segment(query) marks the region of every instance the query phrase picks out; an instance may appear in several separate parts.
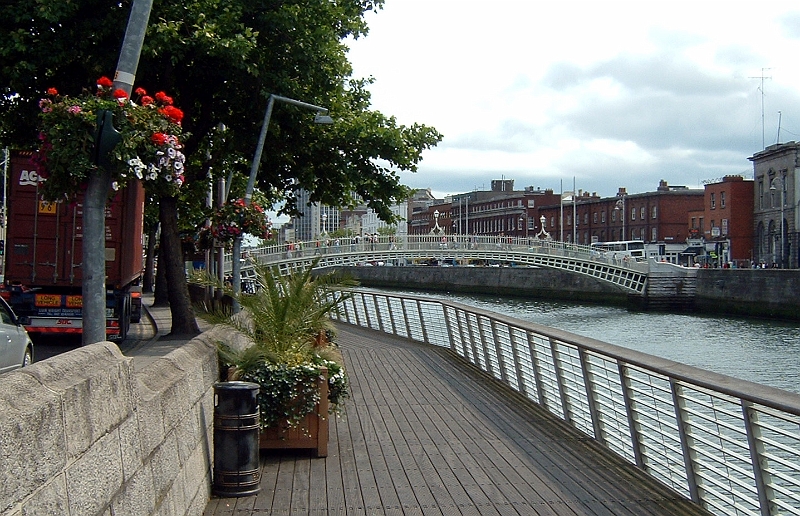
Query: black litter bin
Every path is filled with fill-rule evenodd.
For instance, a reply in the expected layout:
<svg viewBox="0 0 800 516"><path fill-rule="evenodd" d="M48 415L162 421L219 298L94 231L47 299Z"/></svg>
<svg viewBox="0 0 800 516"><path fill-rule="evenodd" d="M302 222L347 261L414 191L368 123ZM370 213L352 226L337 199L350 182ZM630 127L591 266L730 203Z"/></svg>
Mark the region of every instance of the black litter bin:
<svg viewBox="0 0 800 516"><path fill-rule="evenodd" d="M257 397L260 385L250 382L233 381L215 383L213 492L219 496L226 497L239 497L253 495L260 491L259 452L259 413Z"/></svg>

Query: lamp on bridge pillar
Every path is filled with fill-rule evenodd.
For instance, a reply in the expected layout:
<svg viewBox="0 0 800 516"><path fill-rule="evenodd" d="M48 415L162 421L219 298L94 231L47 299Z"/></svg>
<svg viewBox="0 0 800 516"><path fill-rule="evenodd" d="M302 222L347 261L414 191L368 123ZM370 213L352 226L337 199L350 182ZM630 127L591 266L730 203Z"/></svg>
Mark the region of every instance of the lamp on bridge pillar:
<svg viewBox="0 0 800 516"><path fill-rule="evenodd" d="M430 234L436 234L443 233L444 231L439 225L439 219L440 213L438 209L434 211L433 216L434 214L435 223L434 228L431 229Z"/></svg>
<svg viewBox="0 0 800 516"><path fill-rule="evenodd" d="M327 234L326 230L327 226L326 225L327 219L327 215L328 214L324 213L321 215L322 225L322 230L321 235L324 236Z"/></svg>
<svg viewBox="0 0 800 516"><path fill-rule="evenodd" d="M775 177L771 182L770 190L772 191L776 190L776 182L780 185L780 240L781 247L780 254L780 267L785 269L785 247L784 224L784 208L785 200L784 196L785 188L785 177Z"/></svg>

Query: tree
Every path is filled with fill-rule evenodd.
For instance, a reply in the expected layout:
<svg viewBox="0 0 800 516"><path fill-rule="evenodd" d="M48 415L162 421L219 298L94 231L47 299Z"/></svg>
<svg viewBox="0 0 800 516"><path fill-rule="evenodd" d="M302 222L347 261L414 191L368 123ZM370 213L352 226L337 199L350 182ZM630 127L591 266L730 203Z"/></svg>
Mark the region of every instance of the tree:
<svg viewBox="0 0 800 516"><path fill-rule="evenodd" d="M416 171L422 151L436 144L442 136L432 128L421 125L401 126L394 118L369 109L368 79L352 79L345 40L366 35L365 12L382 8L383 0L341 0L333 3L314 0L255 1L231 0L222 7L214 0L165 0L154 5L136 80L139 85L172 91L177 102L188 114L182 125L193 136L185 142L188 189L207 190L208 180L233 171L232 195L241 196L269 94L273 93L327 107L337 123L332 126L313 126L308 113L288 105L274 111L257 186L270 203L285 203L284 211L291 213L296 209L296 192L301 189L311 192L311 201L342 206L352 204L355 193L385 221L393 219L389 207L407 196L408 189L401 185L396 170ZM10 36L0 41L0 68L4 78L0 106L0 139L23 147L36 137L32 124L18 124L18 120L31 120L42 91L56 82L64 89L84 87L114 66L130 3L109 5L93 0L64 3L58 0L41 0L37 3L0 4L0 27ZM170 202L176 211L160 210L163 231L173 231L189 217L178 217L178 210L195 203ZM170 268L183 260L182 256L162 247L159 264ZM190 310L178 314L178 323L195 319ZM189 298L184 284L169 288ZM216 131L221 122L227 127L222 140ZM180 301L173 311L189 305ZM185 282L182 276L167 281Z"/></svg>

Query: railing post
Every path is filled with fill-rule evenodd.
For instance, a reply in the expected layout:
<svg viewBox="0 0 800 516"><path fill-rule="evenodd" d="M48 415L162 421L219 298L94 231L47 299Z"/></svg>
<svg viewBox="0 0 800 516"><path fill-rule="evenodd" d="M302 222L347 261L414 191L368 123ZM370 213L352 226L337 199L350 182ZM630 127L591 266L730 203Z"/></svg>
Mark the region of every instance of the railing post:
<svg viewBox="0 0 800 516"><path fill-rule="evenodd" d="M379 296L376 294L372 296L375 313L377 318L378 328L381 332L387 333L384 326L381 308L378 299Z"/></svg>
<svg viewBox="0 0 800 516"><path fill-rule="evenodd" d="M364 312L366 327L372 329L372 323L367 305L367 297L373 295L369 293L364 293L362 296L362 301Z"/></svg>
<svg viewBox="0 0 800 516"><path fill-rule="evenodd" d="M761 433L757 423L758 419L758 413L753 408L753 403L741 399L743 419L743 423L745 427L759 502L761 515L764 516L770 516L772 513L770 509L770 493L767 486L771 484L771 477L762 466L762 461L766 462L765 453Z"/></svg>
<svg viewBox="0 0 800 516"><path fill-rule="evenodd" d="M684 466L691 500L696 503L702 505L696 476L694 472L693 448L693 444L686 420L685 402L682 393L682 386L676 382L673 378L669 378L669 382L672 395L678 431L683 452Z"/></svg>
<svg viewBox="0 0 800 516"><path fill-rule="evenodd" d="M405 298L401 298L401 305L403 313L403 316L406 328L406 332L408 339L412 339L412 335L411 327L409 319L409 314L406 308L406 302Z"/></svg>
<svg viewBox="0 0 800 516"><path fill-rule="evenodd" d="M494 320L491 320L491 324L494 342L495 344L495 350L501 381L507 384L509 383L508 378L507 369L502 350L502 346L499 338L498 337L497 326L498 322ZM509 336L510 338L510 328L508 328Z"/></svg>
<svg viewBox="0 0 800 516"><path fill-rule="evenodd" d="M416 302L417 307L418 317L419 324L423 334L423 339L425 343L430 344L430 340L428 336L426 325L424 323L424 319L422 311L421 303L418 299Z"/></svg>
<svg viewBox="0 0 800 516"><path fill-rule="evenodd" d="M551 355L553 358L554 372L556 379L556 383L558 387L558 393L561 402L563 417L566 422L573 424L571 411L569 407L569 401L566 392L566 388L559 357L559 353L557 350L557 342L552 338L548 338L551 351Z"/></svg>
<svg viewBox="0 0 800 516"><path fill-rule="evenodd" d="M621 362L617 360L617 365L622 394L624 402L628 423L629 433L636 466L643 470L645 467L642 452L637 419L633 404L632 390L629 379L628 368Z"/></svg>
<svg viewBox="0 0 800 516"><path fill-rule="evenodd" d="M584 386L595 439L605 446L606 444L605 436L602 430L597 409L597 399L595 393L594 387L589 370L589 363L588 356L583 348L578 348L579 358L581 365L581 371L584 383Z"/></svg>
<svg viewBox="0 0 800 516"><path fill-rule="evenodd" d="M455 351L455 341L453 337L453 333L451 328L451 324L450 317L447 307L443 304L439 304L443 312L443 317L445 321L445 325L447 333L450 343L450 349ZM460 334L460 340L463 340L463 336ZM456 314L457 321L459 318L457 312Z"/></svg>
<svg viewBox="0 0 800 516"><path fill-rule="evenodd" d="M514 368L517 380L517 391L529 398L529 390L524 378L522 370L521 358L519 352L519 348L520 344L512 331L509 328L509 337L512 350L512 355L514 363Z"/></svg>
<svg viewBox="0 0 800 516"><path fill-rule="evenodd" d="M538 396L538 403L544 407L549 408L545 394L544 383L542 377L541 365L535 347L532 334L530 331L526 331L528 342L529 351L531 356L532 367L534 372L534 378Z"/></svg>

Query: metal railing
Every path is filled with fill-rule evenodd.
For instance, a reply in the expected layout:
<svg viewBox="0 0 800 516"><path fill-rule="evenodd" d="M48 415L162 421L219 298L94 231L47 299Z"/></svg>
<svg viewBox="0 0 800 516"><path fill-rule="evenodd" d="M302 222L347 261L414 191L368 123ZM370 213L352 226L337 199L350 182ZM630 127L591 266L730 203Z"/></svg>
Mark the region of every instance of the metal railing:
<svg viewBox="0 0 800 516"><path fill-rule="evenodd" d="M588 246L531 238L449 235L445 237L408 235L401 237L380 237L373 241L348 238L288 244L276 245L248 250L242 268L242 277L247 278L252 272L252 263L271 263L286 271L301 269L309 266L315 259L319 259L318 268L341 266L376 265L407 265L422 264L434 261L439 264L499 266L505 264L553 268L589 276L615 284L629 292L640 294L645 291L649 270L648 262L610 253L600 253ZM225 271L231 270L229 254L225 264Z"/></svg>
<svg viewBox="0 0 800 516"><path fill-rule="evenodd" d="M455 303L411 296L356 290L335 317L340 321L433 345L446 347L587 435L680 494L718 515L800 515L800 395L709 372L610 344Z"/></svg>

